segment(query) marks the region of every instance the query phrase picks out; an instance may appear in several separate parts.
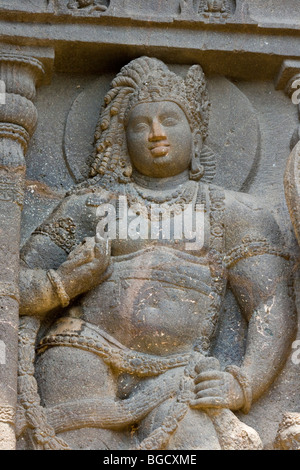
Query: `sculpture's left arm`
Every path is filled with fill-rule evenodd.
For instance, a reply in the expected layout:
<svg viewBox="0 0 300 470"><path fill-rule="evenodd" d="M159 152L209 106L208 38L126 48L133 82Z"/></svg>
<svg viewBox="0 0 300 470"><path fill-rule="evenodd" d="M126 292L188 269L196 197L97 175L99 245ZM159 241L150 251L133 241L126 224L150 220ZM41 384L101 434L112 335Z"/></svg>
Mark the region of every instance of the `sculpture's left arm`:
<svg viewBox="0 0 300 470"><path fill-rule="evenodd" d="M192 406L198 408L226 408L248 412L252 403L264 393L276 378L286 359L296 330L295 307L292 293L293 267L288 255L284 250L284 246L280 231L274 219L268 212L256 205L250 196L231 193L226 198L225 232L226 236L226 255L224 260L227 270L229 283L242 312L248 323L247 344L242 366L230 365L224 372L215 358L205 358L196 366L195 397Z"/></svg>
<svg viewBox="0 0 300 470"><path fill-rule="evenodd" d="M249 380L251 387L253 400L257 399L273 382L286 360L296 328L294 310L294 303L290 294L291 288L289 281L291 270L291 264L279 256L263 254L240 261L231 269L230 278L230 284L243 313L248 321L248 331L246 351L242 369Z"/></svg>
<svg viewBox="0 0 300 470"><path fill-rule="evenodd" d="M249 382L253 401L261 396L272 383L278 374L286 359L296 330L295 313L293 294L293 265L285 251L280 231L273 217L266 211L257 207L237 203L233 205L235 212L234 219L239 215L237 223L228 224L227 233L227 244L230 248L225 259L228 268L229 282L243 314L248 322L248 330L246 351L240 374L236 371L238 380L242 381L243 374Z"/></svg>

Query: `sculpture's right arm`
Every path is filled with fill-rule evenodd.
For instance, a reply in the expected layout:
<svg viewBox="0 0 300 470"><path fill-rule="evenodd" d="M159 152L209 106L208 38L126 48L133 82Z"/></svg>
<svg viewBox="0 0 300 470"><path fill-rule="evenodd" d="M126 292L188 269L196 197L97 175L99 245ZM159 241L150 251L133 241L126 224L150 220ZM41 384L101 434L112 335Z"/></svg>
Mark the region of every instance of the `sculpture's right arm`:
<svg viewBox="0 0 300 470"><path fill-rule="evenodd" d="M85 238L83 242L75 249L71 253L65 262L56 270L31 269L23 266L20 273L20 315L36 315L40 316L58 307L67 307L72 299L98 285L101 281L101 276L108 266L110 257L110 244L103 240L96 237Z"/></svg>
<svg viewBox="0 0 300 470"><path fill-rule="evenodd" d="M40 316L60 306L65 307L73 298L97 285L101 272L105 271L109 262L109 248L103 240L95 238L96 226L96 208L87 204L87 196L71 196L63 201L47 220L34 233L24 247L21 253L20 288L20 315L36 315Z"/></svg>

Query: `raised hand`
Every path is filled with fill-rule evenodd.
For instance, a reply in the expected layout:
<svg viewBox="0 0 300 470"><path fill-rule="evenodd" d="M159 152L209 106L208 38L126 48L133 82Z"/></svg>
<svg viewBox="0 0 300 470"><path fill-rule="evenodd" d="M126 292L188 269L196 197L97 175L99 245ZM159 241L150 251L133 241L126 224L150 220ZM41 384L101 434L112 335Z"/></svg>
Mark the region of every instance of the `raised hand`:
<svg viewBox="0 0 300 470"><path fill-rule="evenodd" d="M95 237L85 238L82 243L75 248L70 254L66 261L60 267L57 271L61 279L70 298L72 298L94 287L99 284L101 276L108 266L110 262L111 248L111 242L96 235Z"/></svg>

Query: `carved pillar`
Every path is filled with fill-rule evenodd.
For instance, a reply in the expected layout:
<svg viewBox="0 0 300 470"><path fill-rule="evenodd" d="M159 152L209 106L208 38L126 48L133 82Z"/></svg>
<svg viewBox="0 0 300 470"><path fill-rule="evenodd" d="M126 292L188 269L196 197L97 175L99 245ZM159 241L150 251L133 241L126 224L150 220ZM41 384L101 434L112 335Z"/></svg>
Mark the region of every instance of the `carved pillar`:
<svg viewBox="0 0 300 470"><path fill-rule="evenodd" d="M0 212L1 216L0 237L0 339L2 346L2 359L0 363L0 449L15 449L15 440L14 425L17 396L18 331L19 296L18 292L20 229L25 180L25 161L24 157L30 138L34 131L37 120L37 111L32 101L35 96L37 84L44 74L44 67L39 60L25 55L0 53L0 80L5 83L6 92L5 97L5 104L0 104Z"/></svg>

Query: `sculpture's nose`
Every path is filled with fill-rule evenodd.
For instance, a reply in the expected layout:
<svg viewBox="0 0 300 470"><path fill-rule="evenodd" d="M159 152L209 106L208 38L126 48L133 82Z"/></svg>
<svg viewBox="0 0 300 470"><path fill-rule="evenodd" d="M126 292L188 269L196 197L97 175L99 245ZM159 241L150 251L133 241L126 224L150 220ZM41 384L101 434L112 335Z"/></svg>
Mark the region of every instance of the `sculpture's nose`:
<svg viewBox="0 0 300 470"><path fill-rule="evenodd" d="M155 142L163 140L166 140L166 135L164 131L163 127L157 118L155 118L154 120L153 118L152 124L150 128L150 131L148 139L149 139L149 142Z"/></svg>

